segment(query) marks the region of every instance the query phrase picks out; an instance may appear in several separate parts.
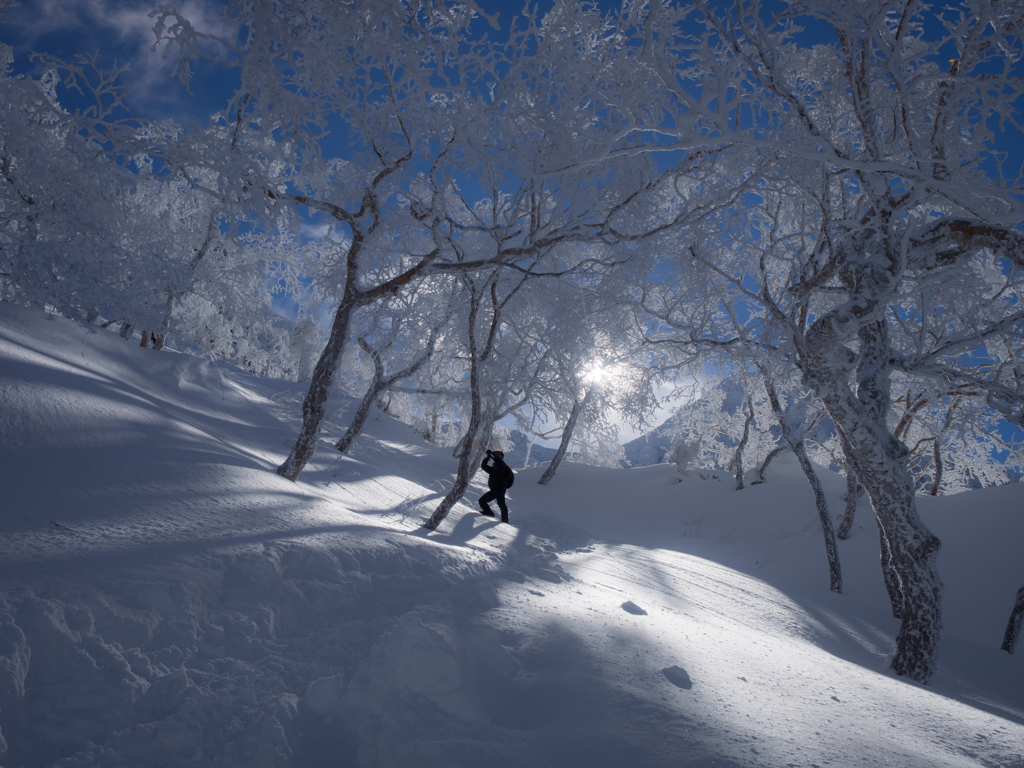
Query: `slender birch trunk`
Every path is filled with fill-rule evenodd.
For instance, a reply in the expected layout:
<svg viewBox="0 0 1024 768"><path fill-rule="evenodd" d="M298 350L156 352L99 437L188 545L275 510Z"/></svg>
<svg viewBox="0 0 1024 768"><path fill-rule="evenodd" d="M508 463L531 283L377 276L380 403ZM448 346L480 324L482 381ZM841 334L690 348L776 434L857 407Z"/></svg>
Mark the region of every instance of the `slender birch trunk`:
<svg viewBox="0 0 1024 768"><path fill-rule="evenodd" d="M879 534L880 563L883 579L890 601L893 618L902 618L903 602L902 589L899 576L892 564L892 557L884 530L876 516L876 522Z"/></svg>
<svg viewBox="0 0 1024 768"><path fill-rule="evenodd" d="M845 510L842 520L836 535L839 540L846 540L851 532L857 505L863 490L851 465L848 460L845 467L846 477L846 487Z"/></svg>
<svg viewBox="0 0 1024 768"><path fill-rule="evenodd" d="M376 379L371 384L360 403L346 432L335 446L339 453L344 454L354 440L362 431L373 404L384 390L384 383Z"/></svg>
<svg viewBox="0 0 1024 768"><path fill-rule="evenodd" d="M938 437L933 438L933 453L934 475L932 486L929 492L931 496L937 496L942 481L944 468L940 447L940 441Z"/></svg>
<svg viewBox="0 0 1024 768"><path fill-rule="evenodd" d="M286 461L278 467L277 473L289 480L295 481L314 454L319 432L326 409L327 402L348 333L348 326L356 303L346 297L337 309L328 342L315 367L308 392L304 400L302 409L303 419L300 434Z"/></svg>
<svg viewBox="0 0 1024 768"><path fill-rule="evenodd" d="M735 470L736 484L735 490L742 490L744 487L743 472L743 454L749 438L749 429L754 416L754 411L749 397L746 402L748 409L748 413L744 423L743 433L739 444L736 450L732 461L730 467Z"/></svg>
<svg viewBox="0 0 1024 768"><path fill-rule="evenodd" d="M799 441L793 446L793 450L811 487L824 537L830 577L830 591L842 594L842 576L836 541L823 488L806 453L803 441Z"/></svg>
<svg viewBox="0 0 1024 768"><path fill-rule="evenodd" d="M1014 653L1016 644L1021 632L1022 624L1024 621L1024 586L1017 593L1015 604L1013 608L1008 622L1001 649L1012 655Z"/></svg>
<svg viewBox="0 0 1024 768"><path fill-rule="evenodd" d="M474 290L471 300L468 322L468 334L470 354L470 416L468 428L463 438L463 449L459 455L459 461L454 484L424 525L429 530L435 530L446 517L454 506L463 496L472 476L476 470L476 458L483 451L478 446L478 437L482 420L480 368L486 358L489 348L479 355L477 350L476 325L480 304L481 296ZM491 323L496 323L497 319L496 313Z"/></svg>
<svg viewBox="0 0 1024 768"><path fill-rule="evenodd" d="M353 441L362 431L373 403L396 382L412 375L428 360L433 353L437 328L432 331L426 350L411 365L389 377L385 372L384 365L379 352L371 348L364 338L357 339L360 347L370 356L374 366L374 377L356 412L348 429L335 446L340 453L344 454Z"/></svg>
<svg viewBox="0 0 1024 768"><path fill-rule="evenodd" d="M767 482L766 472L769 465L776 457L789 448L788 444L781 444L771 450L762 463L758 470L758 476L750 485L762 484Z"/></svg>
<svg viewBox="0 0 1024 768"><path fill-rule="evenodd" d="M461 455L454 485L425 524L426 529L435 530L463 495L482 458L485 449L481 442L491 440L497 410L490 407L484 415L481 377L482 369L492 355L496 336L500 323L501 311L525 283L528 275L524 275L517 286L498 302L496 272L492 276L490 284L491 316L487 337L482 349L477 346L476 323L483 296L467 277L472 296L468 324L468 333L470 357L470 383L471 411L470 422L466 435L465 449Z"/></svg>
<svg viewBox="0 0 1024 768"><path fill-rule="evenodd" d="M901 595L901 622L891 666L896 673L926 684L935 672L937 649L942 629L942 582L935 565L942 542L926 527L917 512L914 482L908 469L908 449L887 427L893 361L883 307L875 297L888 295L890 275L874 261L865 260L853 276L851 299L820 318L803 339L801 364L805 382L816 389L843 442L844 452L870 499L887 546L890 562L899 579ZM856 394L851 388L848 375L856 362ZM845 342L855 334L859 349L855 355Z"/></svg>
<svg viewBox="0 0 1024 768"><path fill-rule="evenodd" d="M885 426L872 422L847 385L837 383L821 394L829 414L851 448L849 458L871 501L886 546L882 546L883 575L886 571L886 555L899 580L901 597L900 616L901 620L892 667L896 672L923 683L928 682L935 671L936 650L941 633L941 603L943 584L934 565L942 542L924 525L917 513L913 479L906 466L907 449ZM887 587L893 587L887 577Z"/></svg>
<svg viewBox="0 0 1024 768"><path fill-rule="evenodd" d="M547 485L554 476L560 464L567 452L577 421L589 403L594 388L590 387L583 398L576 399L563 431L559 447L537 484Z"/></svg>
<svg viewBox="0 0 1024 768"><path fill-rule="evenodd" d="M524 460L522 469L526 469L529 465L529 462L533 447L537 439L536 436L532 436L527 446Z"/></svg>
<svg viewBox="0 0 1024 768"><path fill-rule="evenodd" d="M782 409L774 384L766 368L758 365L772 410L780 426L783 438L793 451L811 488L823 533L830 578L830 591L842 594L842 576L837 544L823 488L807 455L803 440L798 438Z"/></svg>

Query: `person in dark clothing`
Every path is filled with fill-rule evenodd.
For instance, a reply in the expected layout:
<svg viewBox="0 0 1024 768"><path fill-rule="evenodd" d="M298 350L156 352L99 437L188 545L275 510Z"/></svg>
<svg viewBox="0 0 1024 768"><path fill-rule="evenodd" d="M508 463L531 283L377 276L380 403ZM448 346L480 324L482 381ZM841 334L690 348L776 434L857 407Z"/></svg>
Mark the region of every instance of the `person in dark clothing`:
<svg viewBox="0 0 1024 768"><path fill-rule="evenodd" d="M479 498L481 514L494 518L494 514L489 506L489 502L496 500L501 513L501 522L508 523L508 510L505 499L506 490L512 483L513 472L503 461L504 452L486 450L486 456L481 465L481 469L488 473L488 483L489 491Z"/></svg>

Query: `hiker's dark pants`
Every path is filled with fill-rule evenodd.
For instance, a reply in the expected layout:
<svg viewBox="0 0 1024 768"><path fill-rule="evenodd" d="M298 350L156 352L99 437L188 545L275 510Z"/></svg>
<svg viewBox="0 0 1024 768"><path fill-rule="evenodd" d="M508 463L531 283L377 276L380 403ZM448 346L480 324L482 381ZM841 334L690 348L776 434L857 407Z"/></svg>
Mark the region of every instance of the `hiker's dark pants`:
<svg viewBox="0 0 1024 768"><path fill-rule="evenodd" d="M491 490L486 493L479 499L479 503L482 510L493 515L488 503L496 500L501 513L501 521L508 524L508 510L505 499L506 488L500 490Z"/></svg>

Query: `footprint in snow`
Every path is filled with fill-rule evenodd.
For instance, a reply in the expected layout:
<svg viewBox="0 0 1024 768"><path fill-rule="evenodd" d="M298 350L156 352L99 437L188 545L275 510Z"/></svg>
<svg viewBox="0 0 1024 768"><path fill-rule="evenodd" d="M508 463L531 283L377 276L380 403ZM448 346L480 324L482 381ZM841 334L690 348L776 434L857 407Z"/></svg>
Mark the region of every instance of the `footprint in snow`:
<svg viewBox="0 0 1024 768"><path fill-rule="evenodd" d="M678 666L673 665L662 670L663 674L671 683L679 688L688 690L692 688L692 682L686 670Z"/></svg>
<svg viewBox="0 0 1024 768"><path fill-rule="evenodd" d="M636 615L648 615L646 610L631 601L627 601L621 604L622 609L631 614Z"/></svg>

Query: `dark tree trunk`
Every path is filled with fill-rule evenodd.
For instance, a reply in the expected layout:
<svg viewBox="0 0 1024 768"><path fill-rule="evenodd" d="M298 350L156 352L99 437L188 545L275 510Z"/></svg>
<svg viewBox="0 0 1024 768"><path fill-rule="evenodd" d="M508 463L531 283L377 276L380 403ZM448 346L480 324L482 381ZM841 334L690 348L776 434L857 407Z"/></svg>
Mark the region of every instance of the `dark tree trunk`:
<svg viewBox="0 0 1024 768"><path fill-rule="evenodd" d="M483 452L478 449L474 451L475 442L464 452L460 458L455 480L453 486L424 525L428 530L435 530L446 517L453 507L462 497L476 468L478 458ZM477 418L477 427L480 422Z"/></svg>
<svg viewBox="0 0 1024 768"><path fill-rule="evenodd" d="M935 437L933 444L934 478L931 491L932 496L938 495L943 477L944 466L941 451L941 445L943 436L953 426L954 414L962 398L956 396L948 407L943 426Z"/></svg>
<svg viewBox="0 0 1024 768"><path fill-rule="evenodd" d="M133 325L126 320L122 324L119 333L122 339L126 340L130 340L133 334Z"/></svg>
<svg viewBox="0 0 1024 768"><path fill-rule="evenodd" d="M744 423L743 433L739 444L736 449L730 468L735 470L736 482L736 490L741 490L744 488L743 473L743 453L749 438L749 428L754 416L752 405L748 397L747 402L748 413Z"/></svg>
<svg viewBox="0 0 1024 768"><path fill-rule="evenodd" d="M1015 604L1013 608L1008 622L1001 649L1012 655L1014 653L1016 644L1021 632L1022 624L1024 621L1024 586L1017 593Z"/></svg>
<svg viewBox="0 0 1024 768"><path fill-rule="evenodd" d="M857 505L862 494L863 490L850 463L847 460L845 468L846 482L845 511L837 533L837 539L846 540L851 532Z"/></svg>
<svg viewBox="0 0 1024 768"><path fill-rule="evenodd" d="M454 458L460 458L467 452L470 441L474 437L468 432L461 436L453 449L452 454Z"/></svg>
<svg viewBox="0 0 1024 768"><path fill-rule="evenodd" d="M881 569L884 583L890 600L893 617L898 619L902 617L902 609L903 599L900 578L892 564L892 558L886 536L881 524L876 518L879 535Z"/></svg>
<svg viewBox="0 0 1024 768"><path fill-rule="evenodd" d="M900 578L894 567L888 541L880 520L875 514L876 525L879 533L880 563L883 580L890 600L892 613L895 618L901 618L903 601L902 590ZM849 518L851 528L854 514L851 508L851 497L858 501L864 490L858 479L851 461L848 457L846 461L847 483L847 490L846 511L843 526ZM846 457L852 456L854 449L844 437L844 433L840 429L839 438ZM852 505L855 510L856 501Z"/></svg>
<svg viewBox="0 0 1024 768"><path fill-rule="evenodd" d="M766 472L769 465L774 459L789 447L787 444L781 444L772 449L758 469L758 476L750 485L762 484L767 482Z"/></svg>
<svg viewBox="0 0 1024 768"><path fill-rule="evenodd" d="M890 562L898 577L901 590L901 626L897 636L892 668L899 674L927 684L935 670L936 651L941 632L941 601L943 585L935 567L935 561L942 542L924 525L917 512L913 477L908 472L906 447L890 433L885 424L876 422L845 383L834 380L819 391L828 412L847 445L851 448L848 458L870 499L887 546Z"/></svg>
<svg viewBox="0 0 1024 768"><path fill-rule="evenodd" d="M937 497L941 483L943 474L943 463L941 454L939 437L935 437L933 441L933 451L934 477L930 494Z"/></svg>
<svg viewBox="0 0 1024 768"><path fill-rule="evenodd" d="M361 401L346 432L336 444L336 449L343 454L347 451L354 439L361 433L373 405L383 389L383 384L375 379Z"/></svg>
<svg viewBox="0 0 1024 768"><path fill-rule="evenodd" d="M483 452L477 445L482 420L481 373L480 369L489 354L489 347L480 353L477 348L476 325L482 296L471 286L472 293L468 323L468 333L470 357L470 414L469 425L462 441L463 449L459 455L459 461L454 484L424 525L429 530L435 530L463 495L476 468L476 458ZM497 310L492 319L492 332L497 322ZM496 306L497 303L494 286L492 284L492 294Z"/></svg>
<svg viewBox="0 0 1024 768"><path fill-rule="evenodd" d="M759 368L771 408L780 426L783 438L793 451L811 488L823 533L830 578L830 591L842 594L842 576L836 540L823 488L807 455L803 440L798 438L782 409L774 384L766 368L759 366Z"/></svg>
<svg viewBox="0 0 1024 768"><path fill-rule="evenodd" d="M483 296L469 280L469 284L472 294L468 324L468 333L471 365L470 371L471 416L466 436L465 449L462 454L453 487L424 525L428 530L435 530L463 495L476 468L482 458L484 449L480 441L489 441L493 431L496 412L489 408L485 420L483 410L481 370L491 356L496 335L501 323L501 311L507 303L525 283L527 275L514 287L499 304L496 277L490 282L491 316L487 337L482 349L478 347L476 333L476 322Z"/></svg>
<svg viewBox="0 0 1024 768"><path fill-rule="evenodd" d="M287 459L277 470L278 474L292 481L296 480L314 453L330 391L347 336L348 326L355 303L346 299L341 304L336 312L328 342L314 370L309 390L303 404L303 421L300 434Z"/></svg>
<svg viewBox="0 0 1024 768"><path fill-rule="evenodd" d="M793 450L811 487L823 532L830 577L830 591L842 594L842 577L837 545L823 488L806 453L803 440L796 442L793 446Z"/></svg>
<svg viewBox="0 0 1024 768"><path fill-rule="evenodd" d="M593 390L592 386L582 398L575 401L567 422L563 431L559 447L538 483L546 486L554 476L568 449L577 421L589 403Z"/></svg>
<svg viewBox="0 0 1024 768"><path fill-rule="evenodd" d="M863 260L859 254L851 265L857 271L850 301L834 309L815 322L803 340L801 365L806 384L814 387L839 433L847 458L868 495L887 545L890 562L898 577L901 594L901 624L891 665L896 673L926 684L934 673L942 623L941 609L943 585L935 566L941 541L926 527L917 512L914 481L907 467L908 453L906 446L892 434L886 423L893 359L884 318L884 309L875 297L887 295L891 275L881 267L881 256ZM856 361L856 395L850 387L848 376ZM855 332L858 349L856 354L845 343Z"/></svg>
<svg viewBox="0 0 1024 768"><path fill-rule="evenodd" d="M379 351L371 348L364 338L357 339L360 347L370 356L374 366L374 377L355 414L346 432L336 445L337 450L343 454L363 429L373 403L396 382L412 375L433 355L436 327L430 337L426 350L411 365L389 377L386 373Z"/></svg>

